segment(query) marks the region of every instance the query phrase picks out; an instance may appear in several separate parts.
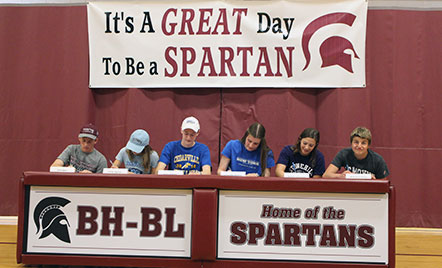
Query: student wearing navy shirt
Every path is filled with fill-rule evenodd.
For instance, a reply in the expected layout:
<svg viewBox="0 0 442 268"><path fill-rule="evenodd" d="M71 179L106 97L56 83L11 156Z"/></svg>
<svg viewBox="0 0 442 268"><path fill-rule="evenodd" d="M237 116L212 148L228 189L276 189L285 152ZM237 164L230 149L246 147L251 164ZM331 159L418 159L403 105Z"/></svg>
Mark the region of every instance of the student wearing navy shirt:
<svg viewBox="0 0 442 268"><path fill-rule="evenodd" d="M222 152L220 163L217 172L219 176L222 171L230 170L235 171L245 171L248 176L259 176L270 177L270 169L275 165L273 153L267 145L265 137L265 127L259 123L253 123L247 130L241 140L233 140L229 141Z"/></svg>
<svg viewBox="0 0 442 268"><path fill-rule="evenodd" d="M324 173L324 178L345 178L345 174L371 174L372 179L387 179L389 172L387 165L381 155L369 149L372 140L372 136L370 130L364 127L356 127L350 135L351 147L342 149L335 157ZM344 172L339 173L340 168L344 168Z"/></svg>
<svg viewBox="0 0 442 268"><path fill-rule="evenodd" d="M283 148L278 159L275 172L277 177L284 177L284 172L297 173L308 173L310 177L321 177L325 170L325 163L323 154L317 149L319 143L320 137L319 131L313 128L306 128L299 136L296 145L288 145Z"/></svg>
<svg viewBox="0 0 442 268"><path fill-rule="evenodd" d="M209 148L205 145L195 141L200 132L200 125L198 120L194 116L188 117L183 120L181 128L182 139L177 141L173 141L166 144L161 154L157 168L156 173L160 170L165 170L166 166L170 170L183 170L185 174L196 174L211 175L211 164Z"/></svg>

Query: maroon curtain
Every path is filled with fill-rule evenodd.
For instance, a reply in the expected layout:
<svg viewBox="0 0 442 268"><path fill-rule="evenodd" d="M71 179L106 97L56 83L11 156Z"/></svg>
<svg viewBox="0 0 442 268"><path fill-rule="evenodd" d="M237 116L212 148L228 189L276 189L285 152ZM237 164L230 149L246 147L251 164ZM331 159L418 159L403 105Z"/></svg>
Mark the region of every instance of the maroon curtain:
<svg viewBox="0 0 442 268"><path fill-rule="evenodd" d="M367 30L367 87L354 89L172 89L88 89L88 51L86 6L36 6L16 7L0 6L0 171L0 215L17 215L18 181L23 171L46 171L61 151L69 144L78 142L77 137L80 126L87 122L94 122L101 131L97 148L112 161L119 149L125 145L131 132L139 127L147 130L151 136L151 146L160 153L167 141L180 139L180 123L186 116L195 115L201 122L201 134L197 139L210 147L214 175L218 164L220 151L230 139L239 139L250 124L257 120L266 126L268 143L277 157L284 146L295 142L300 132L307 127L317 127L321 133L320 149L325 154L327 166L340 148L349 146L349 134L354 127L361 125L369 127L373 135L372 148L385 158L391 173L390 178L397 190L397 226L442 227L442 206L440 202L442 149L441 66L441 11L413 11L369 10Z"/></svg>

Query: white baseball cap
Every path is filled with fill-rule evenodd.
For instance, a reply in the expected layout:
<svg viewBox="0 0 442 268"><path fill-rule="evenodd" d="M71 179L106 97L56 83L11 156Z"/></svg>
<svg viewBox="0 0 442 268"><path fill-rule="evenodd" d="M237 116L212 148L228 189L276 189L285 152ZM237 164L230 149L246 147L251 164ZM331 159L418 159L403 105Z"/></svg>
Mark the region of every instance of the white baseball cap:
<svg viewBox="0 0 442 268"><path fill-rule="evenodd" d="M196 132L198 132L200 128L200 126L199 122L195 117L191 116L184 119L182 123L181 128L182 131L186 129L190 129Z"/></svg>

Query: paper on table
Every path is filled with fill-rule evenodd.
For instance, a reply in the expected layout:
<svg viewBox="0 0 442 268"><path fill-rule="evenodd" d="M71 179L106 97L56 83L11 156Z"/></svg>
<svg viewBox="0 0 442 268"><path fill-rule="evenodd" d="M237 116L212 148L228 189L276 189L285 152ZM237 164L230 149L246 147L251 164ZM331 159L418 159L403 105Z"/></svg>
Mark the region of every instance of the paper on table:
<svg viewBox="0 0 442 268"><path fill-rule="evenodd" d="M310 178L310 177L309 173L293 173L285 172L284 175L284 177L289 178Z"/></svg>
<svg viewBox="0 0 442 268"><path fill-rule="evenodd" d="M103 170L103 174L128 174L128 169L126 168L104 168Z"/></svg>
<svg viewBox="0 0 442 268"><path fill-rule="evenodd" d="M158 173L158 175L184 175L184 171L182 170L159 170Z"/></svg>
<svg viewBox="0 0 442 268"><path fill-rule="evenodd" d="M372 177L372 175L370 174L345 174L345 178L348 179L371 179Z"/></svg>
<svg viewBox="0 0 442 268"><path fill-rule="evenodd" d="M49 171L52 172L62 172L71 173L75 173L75 168L73 167L59 167L51 166Z"/></svg>
<svg viewBox="0 0 442 268"><path fill-rule="evenodd" d="M244 171L223 171L219 174L222 176L246 176L246 172Z"/></svg>

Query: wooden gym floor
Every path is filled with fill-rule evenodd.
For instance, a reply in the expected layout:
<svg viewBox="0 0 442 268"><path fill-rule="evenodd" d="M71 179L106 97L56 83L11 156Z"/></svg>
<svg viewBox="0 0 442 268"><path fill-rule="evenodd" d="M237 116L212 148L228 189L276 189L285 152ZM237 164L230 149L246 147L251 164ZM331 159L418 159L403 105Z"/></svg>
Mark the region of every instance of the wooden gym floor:
<svg viewBox="0 0 442 268"><path fill-rule="evenodd" d="M396 228L396 268L442 268L442 229L408 228ZM0 268L22 268L29 267L22 264L16 264L17 225L3 224L0 223Z"/></svg>

